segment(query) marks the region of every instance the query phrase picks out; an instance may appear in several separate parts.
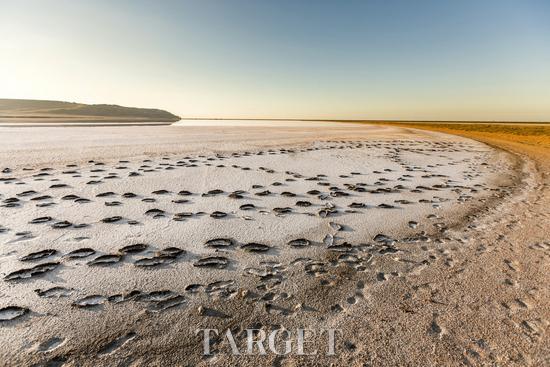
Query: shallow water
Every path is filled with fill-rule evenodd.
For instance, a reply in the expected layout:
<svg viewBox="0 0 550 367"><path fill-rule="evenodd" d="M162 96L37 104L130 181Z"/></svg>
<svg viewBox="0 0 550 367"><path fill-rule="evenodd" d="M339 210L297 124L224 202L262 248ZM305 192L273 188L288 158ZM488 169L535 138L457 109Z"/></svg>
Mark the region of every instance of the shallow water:
<svg viewBox="0 0 550 367"><path fill-rule="evenodd" d="M282 127L296 127L319 126L336 126L341 125L341 123L328 121L314 120L255 120L225 119L183 119L171 125L176 126L249 126Z"/></svg>

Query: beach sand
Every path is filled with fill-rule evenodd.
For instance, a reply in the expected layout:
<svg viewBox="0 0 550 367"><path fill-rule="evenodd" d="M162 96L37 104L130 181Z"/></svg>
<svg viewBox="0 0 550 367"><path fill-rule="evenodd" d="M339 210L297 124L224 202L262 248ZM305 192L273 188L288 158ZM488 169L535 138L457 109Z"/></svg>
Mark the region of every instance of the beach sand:
<svg viewBox="0 0 550 367"><path fill-rule="evenodd" d="M349 366L426 365L549 365L549 253L548 188L537 165L528 157L507 152L477 141L444 133L389 126L310 122L226 126L181 124L170 126L38 127L0 127L0 169L0 277L0 359L4 365L223 365L280 366L323 365ZM326 356L326 339L314 337L308 347L318 355L234 354L223 335L212 340L212 356L203 356L203 340L195 331L207 328L232 331L241 346L247 329L338 329L334 356Z"/></svg>

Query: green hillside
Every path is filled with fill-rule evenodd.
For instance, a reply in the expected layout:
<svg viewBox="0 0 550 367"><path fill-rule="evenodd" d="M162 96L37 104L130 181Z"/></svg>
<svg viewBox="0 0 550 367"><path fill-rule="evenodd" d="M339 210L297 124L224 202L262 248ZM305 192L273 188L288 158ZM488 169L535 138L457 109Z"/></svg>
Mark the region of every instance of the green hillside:
<svg viewBox="0 0 550 367"><path fill-rule="evenodd" d="M91 105L78 103L55 101L14 99L0 99L0 117L7 118L38 119L42 118L47 119L57 118L73 120L94 120L103 121L107 120L122 121L178 121L180 118L164 110L144 108L126 107L116 105L100 104Z"/></svg>

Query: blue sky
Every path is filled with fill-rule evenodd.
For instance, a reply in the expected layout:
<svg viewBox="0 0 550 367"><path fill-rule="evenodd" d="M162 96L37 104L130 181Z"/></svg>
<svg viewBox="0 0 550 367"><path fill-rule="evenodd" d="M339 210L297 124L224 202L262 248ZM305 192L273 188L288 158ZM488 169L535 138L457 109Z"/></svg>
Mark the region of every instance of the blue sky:
<svg viewBox="0 0 550 367"><path fill-rule="evenodd" d="M413 1L264 1L260 0L126 1L0 0L0 97L50 99L164 108L185 117L204 117L429 119L550 120L550 1L509 0Z"/></svg>

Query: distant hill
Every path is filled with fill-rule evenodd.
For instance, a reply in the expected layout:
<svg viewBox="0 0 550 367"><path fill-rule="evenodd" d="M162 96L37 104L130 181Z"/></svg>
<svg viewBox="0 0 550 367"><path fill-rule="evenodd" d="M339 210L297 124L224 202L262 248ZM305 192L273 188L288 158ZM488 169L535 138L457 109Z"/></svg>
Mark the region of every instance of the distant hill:
<svg viewBox="0 0 550 367"><path fill-rule="evenodd" d="M40 100L8 99L0 99L0 118L32 120L48 119L59 119L65 121L91 121L143 122L151 121L160 122L170 122L179 121L180 118L164 110L143 108L125 107L116 105L100 104L89 105L80 103Z"/></svg>

